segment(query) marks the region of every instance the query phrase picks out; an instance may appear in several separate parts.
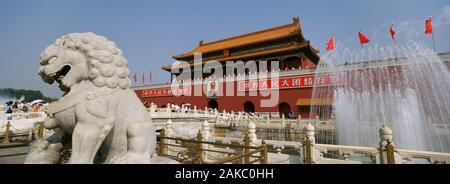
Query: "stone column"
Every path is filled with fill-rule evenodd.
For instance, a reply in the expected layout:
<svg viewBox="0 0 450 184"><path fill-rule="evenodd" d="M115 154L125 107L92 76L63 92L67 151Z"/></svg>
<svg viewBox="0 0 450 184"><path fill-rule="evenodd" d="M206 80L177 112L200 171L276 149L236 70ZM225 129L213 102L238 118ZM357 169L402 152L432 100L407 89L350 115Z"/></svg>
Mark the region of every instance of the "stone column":
<svg viewBox="0 0 450 184"><path fill-rule="evenodd" d="M181 103L180 112L183 113L185 106L186 105L182 104Z"/></svg>
<svg viewBox="0 0 450 184"><path fill-rule="evenodd" d="M310 125L312 124L308 122L304 130L306 135L303 147L303 163L310 164L316 163L315 162L316 158L315 157L315 148L314 150L315 140L314 134L315 129L314 126Z"/></svg>
<svg viewBox="0 0 450 184"><path fill-rule="evenodd" d="M198 146L197 152L197 156L196 161L195 159L196 164L202 164L205 159L204 155L204 151L202 150L204 150L206 145L202 143L199 143ZM202 131L200 130L199 129L196 137L197 142L198 141L204 141L203 134L202 136Z"/></svg>
<svg viewBox="0 0 450 184"><path fill-rule="evenodd" d="M205 120L202 125L202 132L203 138L204 140L208 140L208 139L211 135L210 123L206 120Z"/></svg>
<svg viewBox="0 0 450 184"><path fill-rule="evenodd" d="M244 117L242 113L240 112L239 111L238 118L238 126L242 126L242 125L244 122Z"/></svg>
<svg viewBox="0 0 450 184"><path fill-rule="evenodd" d="M171 107L170 103L167 103L166 110L166 112L171 112Z"/></svg>
<svg viewBox="0 0 450 184"><path fill-rule="evenodd" d="M401 163L401 157L399 157L395 154L394 149L394 145L393 141L392 130L385 124L379 129L380 139L380 158L379 162L382 164L390 164Z"/></svg>
<svg viewBox="0 0 450 184"><path fill-rule="evenodd" d="M165 137L173 137L174 135L173 127L173 123L171 119L168 119L166 123L164 128L165 132ZM170 155L174 152L170 151L171 149L171 147L170 146L166 146L167 150L164 151L169 155ZM174 140L168 139L164 142L167 144L174 144Z"/></svg>
<svg viewBox="0 0 450 184"><path fill-rule="evenodd" d="M248 134L251 142L253 147L255 145L256 145L257 136L256 133L256 126L253 121L250 121L248 125L247 126L248 130Z"/></svg>
<svg viewBox="0 0 450 184"><path fill-rule="evenodd" d="M156 112L155 104L152 102L151 101L150 108L150 112L152 113Z"/></svg>
<svg viewBox="0 0 450 184"><path fill-rule="evenodd" d="M170 119L168 119L165 125L165 130L166 130L165 132L167 137L169 137L173 136L174 131L173 130L173 121Z"/></svg>
<svg viewBox="0 0 450 184"><path fill-rule="evenodd" d="M201 135L203 141L208 141L208 140L211 135L210 123L206 120L205 120L202 125L202 129L201 133L202 137ZM211 146L207 144L203 144L201 145L202 149L209 149L210 147ZM206 153L207 153L206 151L202 152L206 155L203 156L203 160L208 160L208 157Z"/></svg>
<svg viewBox="0 0 450 184"><path fill-rule="evenodd" d="M231 126L235 127L236 125L235 124L235 120L234 111L231 111L230 114L229 118L230 116L230 122Z"/></svg>
<svg viewBox="0 0 450 184"><path fill-rule="evenodd" d="M171 117L172 110L171 106L172 105L168 103L166 107L167 116L170 117Z"/></svg>

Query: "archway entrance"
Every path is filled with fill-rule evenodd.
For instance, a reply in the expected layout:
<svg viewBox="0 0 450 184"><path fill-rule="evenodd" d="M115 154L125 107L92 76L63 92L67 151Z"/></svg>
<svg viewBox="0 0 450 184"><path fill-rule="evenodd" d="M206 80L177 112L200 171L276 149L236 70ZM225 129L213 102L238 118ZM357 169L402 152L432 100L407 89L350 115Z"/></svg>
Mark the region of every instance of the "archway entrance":
<svg viewBox="0 0 450 184"><path fill-rule="evenodd" d="M248 101L244 103L244 111L248 113L252 112L251 113L255 112L255 108L254 104L250 101Z"/></svg>
<svg viewBox="0 0 450 184"><path fill-rule="evenodd" d="M208 103L208 108L215 109L217 109L218 111L218 106L219 108L218 103L216 100L209 100Z"/></svg>
<svg viewBox="0 0 450 184"><path fill-rule="evenodd" d="M284 102L283 102L279 104L279 109L280 117L281 117L283 113L286 118L287 118L289 114L290 111L291 113L291 109L288 103Z"/></svg>

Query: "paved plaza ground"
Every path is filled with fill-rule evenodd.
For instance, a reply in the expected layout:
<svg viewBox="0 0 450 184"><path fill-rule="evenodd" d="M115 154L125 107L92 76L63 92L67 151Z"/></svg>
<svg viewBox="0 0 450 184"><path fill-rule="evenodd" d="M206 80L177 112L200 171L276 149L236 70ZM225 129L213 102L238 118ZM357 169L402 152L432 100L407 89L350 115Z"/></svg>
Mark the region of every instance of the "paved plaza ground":
<svg viewBox="0 0 450 184"><path fill-rule="evenodd" d="M16 144L12 143L7 145L3 144L0 144L0 164L23 164L25 160L26 155L28 151L28 146L21 144ZM18 147L12 147L14 146L20 146Z"/></svg>

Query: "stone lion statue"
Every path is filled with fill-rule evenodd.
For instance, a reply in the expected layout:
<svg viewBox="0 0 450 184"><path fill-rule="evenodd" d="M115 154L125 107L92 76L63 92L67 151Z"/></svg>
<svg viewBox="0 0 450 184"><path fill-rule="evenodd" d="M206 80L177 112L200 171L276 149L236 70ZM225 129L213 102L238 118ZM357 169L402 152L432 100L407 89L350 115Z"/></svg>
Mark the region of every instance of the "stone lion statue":
<svg viewBox="0 0 450 184"><path fill-rule="evenodd" d="M51 85L55 80L64 94L57 103L51 105L45 110L49 117L43 121L46 129L54 129L55 133L45 140L39 140L32 143L28 154L25 163L59 163L62 149L68 149L66 145L71 145L71 153L68 163L151 163L151 156L155 150L156 138L153 124L149 114L135 94L130 88L131 84L128 62L124 57L122 52L115 43L102 36L91 33L73 33L61 37L43 51L41 56L39 73L43 80Z"/></svg>

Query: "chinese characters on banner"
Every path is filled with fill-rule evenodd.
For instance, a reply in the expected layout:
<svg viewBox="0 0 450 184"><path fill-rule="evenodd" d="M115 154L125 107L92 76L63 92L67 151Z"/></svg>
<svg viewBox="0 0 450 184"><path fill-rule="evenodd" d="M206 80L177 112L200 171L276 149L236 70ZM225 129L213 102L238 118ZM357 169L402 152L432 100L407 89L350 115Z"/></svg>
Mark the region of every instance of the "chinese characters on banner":
<svg viewBox="0 0 450 184"><path fill-rule="evenodd" d="M175 91L171 91L173 90L169 87L165 88L159 88L144 90L142 92L142 97L156 97L169 96L185 94L190 95L191 93L191 87L180 88Z"/></svg>
<svg viewBox="0 0 450 184"><path fill-rule="evenodd" d="M321 75L320 80L315 81L315 75L307 75L291 77L283 77L275 80L269 79L264 79L244 81L238 81L238 90L241 91L268 90L269 89L279 89L300 88L307 87L320 86L339 85L344 84L345 80L345 75L340 75L338 79L333 81L331 75L327 75L323 74L325 75Z"/></svg>
<svg viewBox="0 0 450 184"><path fill-rule="evenodd" d="M278 79L259 79L243 81L237 81L238 91L251 91L258 90L281 89L300 88L318 86L344 85L346 81L346 75L339 75L333 80L331 75L326 74L322 74L319 80L315 82L315 75L307 75L288 77L282 77ZM178 89L174 91L169 87L164 88L159 88L144 90L142 92L142 97L156 97L171 96L176 95L178 96L182 94L191 95L192 93L192 87L186 87ZM219 86L214 82L214 90ZM207 91L211 92L210 87Z"/></svg>

